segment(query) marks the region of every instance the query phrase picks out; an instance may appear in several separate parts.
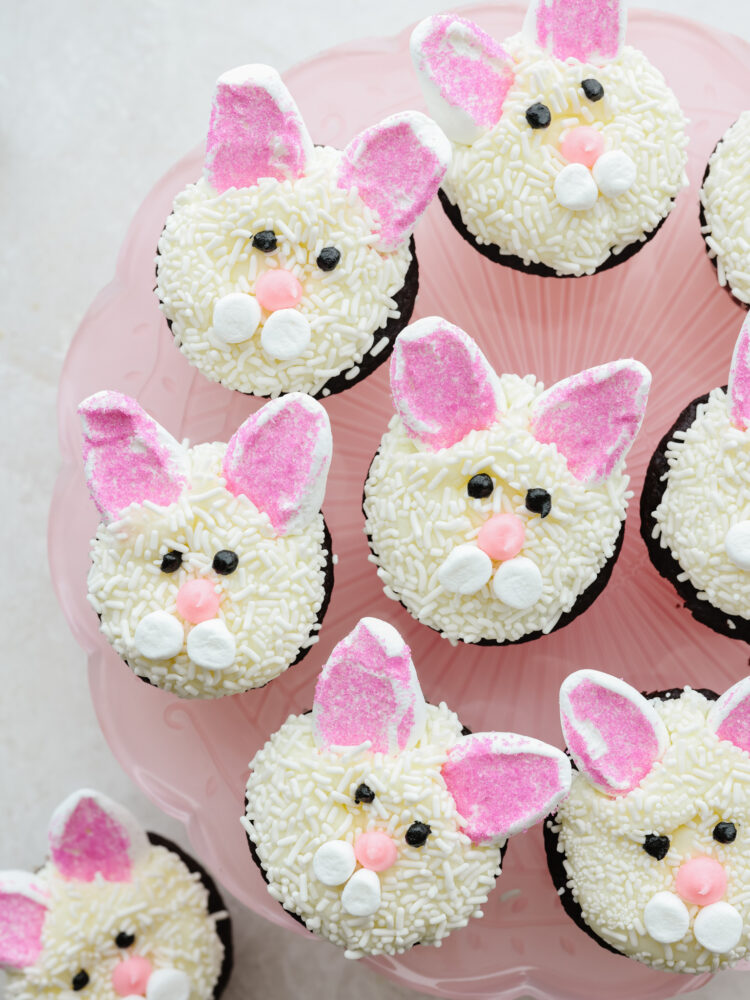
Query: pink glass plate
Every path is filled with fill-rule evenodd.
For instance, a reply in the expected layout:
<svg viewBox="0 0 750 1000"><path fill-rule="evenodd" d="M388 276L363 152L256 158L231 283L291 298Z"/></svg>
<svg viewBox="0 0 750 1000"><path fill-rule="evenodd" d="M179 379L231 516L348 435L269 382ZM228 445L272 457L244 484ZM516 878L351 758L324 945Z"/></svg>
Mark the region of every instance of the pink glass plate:
<svg viewBox="0 0 750 1000"><path fill-rule="evenodd" d="M91 693L104 734L124 768L154 802L186 823L195 851L232 893L255 911L297 933L305 933L269 896L248 852L240 823L247 761L290 713L310 708L315 676L333 646L364 613L386 617L406 635L428 700L445 700L471 729L511 729L559 743L557 688L565 674L582 665L607 669L646 689L688 684L724 689L747 672L747 648L698 626L651 567L638 534L637 502L632 502L624 549L608 588L589 612L561 632L515 648L452 647L383 596L367 553L359 501L368 465L391 413L386 366L362 384L326 402L334 427L335 454L324 508L339 557L333 600L318 645L304 662L262 690L214 702L184 703L137 680L103 641L85 596L89 541L98 520L83 483L76 404L101 388L116 388L134 396L175 435L197 442L227 437L258 403L208 382L175 349L153 294L155 245L174 195L201 172L200 149L178 163L148 196L130 228L113 281L96 299L78 330L66 361L59 396L60 441L64 464L55 489L49 528L50 563L57 594L74 634L88 654ZM416 232L422 282L416 315L443 314L473 334L498 370L537 374L547 382L625 354L640 358L653 370L654 386L646 421L629 463L637 496L651 450L688 400L724 382L743 312L718 285L699 234L697 188L709 152L746 103L750 88L750 45L681 18L634 10L630 15L629 42L643 49L665 73L691 120L690 184L661 233L630 262L593 278L558 280L526 276L486 261L459 238L435 202ZM707 979L655 972L600 949L564 915L547 875L539 828L510 842L505 871L480 920L453 934L441 949L419 948L400 958L372 960L372 965L394 980L446 998L513 998L525 993L546 1000L572 1000L608 998L661 998L691 991ZM396 38L347 44L286 74L316 141L341 146L359 129L406 106L422 107L408 55L408 32ZM519 4L470 7L467 14L500 39L519 30L524 10Z"/></svg>

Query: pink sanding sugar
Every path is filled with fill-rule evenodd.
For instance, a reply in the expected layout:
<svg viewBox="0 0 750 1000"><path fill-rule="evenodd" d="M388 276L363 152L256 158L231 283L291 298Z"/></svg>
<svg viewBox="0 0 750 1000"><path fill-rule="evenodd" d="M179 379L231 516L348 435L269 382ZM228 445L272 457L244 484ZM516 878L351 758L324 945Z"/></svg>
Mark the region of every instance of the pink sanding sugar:
<svg viewBox="0 0 750 1000"><path fill-rule="evenodd" d="M419 69L426 71L448 104L466 111L477 125L490 127L500 120L504 101L514 79L509 56L499 43L465 18L447 15L432 18L433 29L421 43L423 59ZM461 49L456 45L456 41L462 41Z"/></svg>
<svg viewBox="0 0 750 1000"><path fill-rule="evenodd" d="M750 753L750 695L744 690L731 705L727 714L716 730L716 734L719 739L729 741L739 748Z"/></svg>
<svg viewBox="0 0 750 1000"><path fill-rule="evenodd" d="M240 188L255 185L262 177L270 177L280 180L302 176L305 168L305 153L300 134L301 122L294 112L283 113L274 98L264 87L247 82L232 84L219 81L211 114L207 139L207 174L214 188L220 193L230 188Z"/></svg>
<svg viewBox="0 0 750 1000"><path fill-rule="evenodd" d="M12 892L5 894L0 891L0 965L6 965L13 968L24 968L34 963L41 953L42 947L42 932L46 910L43 905L19 893Z"/></svg>
<svg viewBox="0 0 750 1000"><path fill-rule="evenodd" d="M733 424L740 429L745 430L750 423L750 316L744 323L734 351L729 378L729 392L731 400L731 419Z"/></svg>
<svg viewBox="0 0 750 1000"><path fill-rule="evenodd" d="M584 62L594 55L613 59L617 54L620 42L620 16L622 0L539 0L536 16L536 34L539 45L543 48L551 48L552 54L562 60L572 57Z"/></svg>
<svg viewBox="0 0 750 1000"><path fill-rule="evenodd" d="M99 872L106 881L121 882L130 881L132 864L129 852L130 840L125 830L91 798L82 798L68 818L61 834L50 838L51 856L60 873L67 878L90 882Z"/></svg>
<svg viewBox="0 0 750 1000"><path fill-rule="evenodd" d="M497 417L497 405L494 388L484 360L467 336L448 323L427 336L412 340L407 338L398 340L391 364L391 387L395 405L410 434L434 451L451 446L462 439L470 431L484 429L492 425Z"/></svg>
<svg viewBox="0 0 750 1000"><path fill-rule="evenodd" d="M575 722L563 714L563 730L569 750L582 764L595 782L613 794L623 794L635 788L650 771L659 754L659 743L652 726L637 704L617 692L583 679L568 695L575 717ZM596 746L586 739L583 731L592 727L600 734L606 748L601 754L601 746Z"/></svg>

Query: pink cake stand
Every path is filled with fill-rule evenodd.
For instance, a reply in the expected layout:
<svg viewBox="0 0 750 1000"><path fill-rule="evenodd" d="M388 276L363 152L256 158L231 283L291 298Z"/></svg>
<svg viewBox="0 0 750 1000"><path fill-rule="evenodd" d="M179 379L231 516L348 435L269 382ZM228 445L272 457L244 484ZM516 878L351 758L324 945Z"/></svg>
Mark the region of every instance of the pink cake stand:
<svg viewBox="0 0 750 1000"><path fill-rule="evenodd" d="M155 246L175 193L201 173L201 149L184 158L157 184L133 220L112 283L97 297L77 332L64 367L59 396L60 443L63 461L50 513L49 548L53 581L71 629L86 652L93 700L105 736L125 770L157 805L185 822L195 852L240 901L293 933L306 933L269 895L249 854L240 822L247 762L288 715L311 707L315 676L336 642L366 613L389 619L409 641L427 699L447 702L473 730L513 730L560 743L556 693L564 675L581 666L604 668L647 690L689 684L723 689L748 672L746 647L697 625L651 567L638 533L637 498L648 457L687 401L724 382L743 313L719 287L698 231L698 186L709 152L746 104L750 88L750 47L736 38L672 16L634 10L630 15L629 38L663 70L691 120L690 186L663 229L632 261L599 276L577 280L539 279L486 262L456 234L435 202L416 231L422 283L416 315L442 314L472 333L498 370L539 375L547 384L585 367L632 354L653 369L654 385L645 424L628 462L635 494L621 557L608 587L590 611L564 630L529 644L510 648L452 647L383 596L366 547L360 505L364 475L391 413L386 367L354 389L325 402L334 426L335 455L324 508L339 557L333 599L319 642L305 661L264 689L213 702L182 702L139 681L103 641L85 594L89 544L98 520L83 481L76 404L91 392L110 387L134 396L179 439L224 440L259 403L210 383L188 365L174 345L153 293ZM565 916L547 874L540 828L511 840L504 873L480 919L450 937L441 949L420 947L401 957L370 960L374 969L415 989L448 998L513 998L525 993L541 1000L644 1000L691 992L707 979L655 972L600 949ZM356 131L403 107L424 107L410 66L407 32L395 38L359 42L334 50L291 71L286 77L316 141L342 147ZM525 10L516 4L470 7L466 13L499 39L519 30Z"/></svg>

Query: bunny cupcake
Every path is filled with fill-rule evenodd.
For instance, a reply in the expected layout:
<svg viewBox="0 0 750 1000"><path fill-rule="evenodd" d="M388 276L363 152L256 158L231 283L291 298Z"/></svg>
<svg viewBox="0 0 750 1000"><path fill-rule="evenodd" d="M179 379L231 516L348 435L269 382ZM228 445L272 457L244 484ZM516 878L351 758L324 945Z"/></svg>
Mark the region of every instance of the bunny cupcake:
<svg viewBox="0 0 750 1000"><path fill-rule="evenodd" d="M435 123L418 112L398 113L356 135L343 152L313 145L296 105L276 71L264 65L246 65L227 72L218 80L209 126L204 176L177 196L158 245L156 291L178 346L193 365L209 378L246 393L270 397L295 390L319 397L342 391L368 375L389 356L395 335L409 321L417 291L418 277L412 230L442 181L450 155L450 144Z"/></svg>
<svg viewBox="0 0 750 1000"><path fill-rule="evenodd" d="M750 156L750 111L745 111L721 139L708 162L701 192L701 216L702 230L710 258L716 267L719 283L728 289L737 300L746 305L750 304L750 177L747 166Z"/></svg>
<svg viewBox="0 0 750 1000"><path fill-rule="evenodd" d="M137 675L184 698L213 698L262 686L302 658L315 641L333 587L331 539L320 511L331 457L332 442L329 420L322 406L306 395L296 393L267 403L240 426L227 445L212 443L188 447L177 442L130 397L109 391L96 394L80 404L85 472L91 495L103 519L92 544L87 597L100 618L101 632Z"/></svg>
<svg viewBox="0 0 750 1000"><path fill-rule="evenodd" d="M748 955L750 943L750 677L738 682L720 697L707 690L677 689L644 696L623 681L591 669L569 675L560 691L562 726L575 766L570 795L544 829L550 869L564 907L577 924L604 947L659 969L689 973L704 973L729 966Z"/></svg>
<svg viewBox="0 0 750 1000"><path fill-rule="evenodd" d="M497 375L469 335L441 318L431 317L416 322L398 336L391 364L391 389L396 411L370 468L364 490L364 514L373 558L387 595L400 601L413 616L452 641L491 644L525 641L562 627L588 608L606 584L620 549L629 492L623 461L641 425L650 383L649 371L636 360L621 360L584 371L546 389L531 376Z"/></svg>
<svg viewBox="0 0 750 1000"><path fill-rule="evenodd" d="M750 470L748 442L750 423L750 318L744 324L734 350L727 388L718 388L690 402L664 437L650 460L641 498L641 533L655 568L673 585L696 620L727 636L750 642Z"/></svg>
<svg viewBox="0 0 750 1000"><path fill-rule="evenodd" d="M232 966L231 925L222 901L211 878L189 857L164 838L146 833L128 811L97 792L82 789L66 799L54 813L49 827L50 860L35 874L18 871L0 872L0 964L8 973L5 989L6 1000L66 1000L76 994L98 1000L144 997L148 1000L215 1000L224 991Z"/></svg>
<svg viewBox="0 0 750 1000"><path fill-rule="evenodd" d="M446 705L432 706L424 701L408 648L392 625L366 617L334 649L317 682L312 713L290 717L254 757L247 786L245 826L256 863L260 865L271 895L310 929L345 949L347 957L401 953L418 943L439 945L445 936L478 915L501 870L502 854L507 838L539 821L550 803L559 803L570 786L570 764L562 752L539 741L510 733L469 734Z"/></svg>
<svg viewBox="0 0 750 1000"><path fill-rule="evenodd" d="M531 0L522 33L500 44L472 22L453 14L434 15L419 24L412 35L412 56L429 111L453 143L453 158L439 193L444 209L459 233L489 259L538 275L575 276L591 274L627 260L652 236L670 213L675 197L687 183L685 120L677 101L661 75L638 50L624 45L625 0Z"/></svg>

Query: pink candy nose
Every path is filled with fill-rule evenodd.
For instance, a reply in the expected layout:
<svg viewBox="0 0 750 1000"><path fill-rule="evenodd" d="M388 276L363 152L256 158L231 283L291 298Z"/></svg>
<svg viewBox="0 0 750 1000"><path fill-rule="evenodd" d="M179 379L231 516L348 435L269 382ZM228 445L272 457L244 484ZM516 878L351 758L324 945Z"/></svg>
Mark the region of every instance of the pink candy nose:
<svg viewBox="0 0 750 1000"><path fill-rule="evenodd" d="M683 863L679 868L675 881L675 888L680 897L686 902L698 904L704 906L719 901L725 893L727 882L726 872L720 862L705 856L700 856Z"/></svg>
<svg viewBox="0 0 750 1000"><path fill-rule="evenodd" d="M560 145L560 152L571 163L581 163L591 169L604 151L604 142L601 132L587 126L580 126L567 131Z"/></svg>
<svg viewBox="0 0 750 1000"><path fill-rule="evenodd" d="M261 307L269 312L295 307L300 300L303 292L302 285L294 274L283 269L272 269L260 276L255 285L255 296Z"/></svg>
<svg viewBox="0 0 750 1000"><path fill-rule="evenodd" d="M193 625L216 617L219 608L220 598L216 591L213 583L207 579L197 579L188 581L181 586L176 599L178 614Z"/></svg>
<svg viewBox="0 0 750 1000"><path fill-rule="evenodd" d="M525 539L525 528L524 523L518 516L511 514L496 514L487 520L480 530L477 539L478 547L494 560L507 560L516 556L522 549Z"/></svg>
<svg viewBox="0 0 750 1000"><path fill-rule="evenodd" d="M387 834L376 831L362 833L357 837L354 847L356 860L365 868L377 872L386 870L395 863L397 856L397 849L395 843Z"/></svg>
<svg viewBox="0 0 750 1000"><path fill-rule="evenodd" d="M129 996L134 995L145 996L148 982L153 970L151 962L147 959L138 955L134 955L116 965L112 975L112 984L115 991L119 996Z"/></svg>

